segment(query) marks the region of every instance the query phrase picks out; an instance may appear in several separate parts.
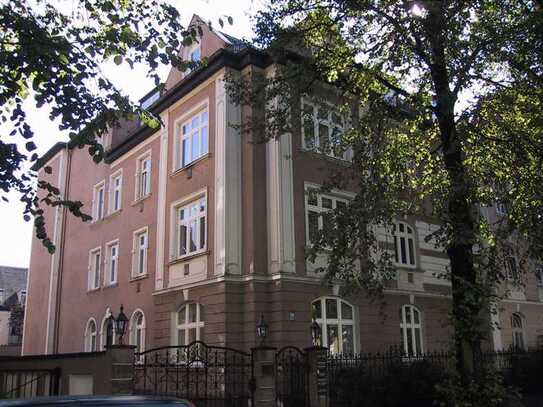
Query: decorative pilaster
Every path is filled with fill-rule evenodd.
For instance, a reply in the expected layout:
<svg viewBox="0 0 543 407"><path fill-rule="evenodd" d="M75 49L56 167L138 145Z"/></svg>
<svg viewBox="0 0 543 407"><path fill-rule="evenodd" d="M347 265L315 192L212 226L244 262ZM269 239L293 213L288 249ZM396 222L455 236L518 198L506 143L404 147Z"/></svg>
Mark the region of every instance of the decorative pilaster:
<svg viewBox="0 0 543 407"><path fill-rule="evenodd" d="M169 118L169 111L165 111L161 116L164 125L161 129L160 139L160 153L158 184L157 220L156 255L155 289L158 290L165 288L164 279L165 240L166 226L166 193L168 173L168 164Z"/></svg>
<svg viewBox="0 0 543 407"><path fill-rule="evenodd" d="M232 102L226 93L223 74L215 81L216 111L215 148L215 187L214 252L215 263L214 270L215 275L234 274L241 274L241 144L241 135L239 130L231 126L241 124L241 107Z"/></svg>

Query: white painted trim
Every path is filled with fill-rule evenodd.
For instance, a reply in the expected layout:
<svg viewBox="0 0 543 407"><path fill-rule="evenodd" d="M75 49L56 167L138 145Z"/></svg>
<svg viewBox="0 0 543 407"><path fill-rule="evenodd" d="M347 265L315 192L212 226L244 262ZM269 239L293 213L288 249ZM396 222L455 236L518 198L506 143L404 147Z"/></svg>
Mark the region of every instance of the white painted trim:
<svg viewBox="0 0 543 407"><path fill-rule="evenodd" d="M141 351L145 351L146 337L146 327L147 329L146 319L144 311L140 308L136 308L129 319L128 342L131 345L137 345L133 343L134 328L135 330L134 322L134 318L139 312L143 316L142 331L142 336Z"/></svg>
<svg viewBox="0 0 543 407"><path fill-rule="evenodd" d="M154 141L160 136L161 133L158 129L157 132L152 135L122 155L109 165L111 169L119 165L124 161L129 158L136 153Z"/></svg>
<svg viewBox="0 0 543 407"><path fill-rule="evenodd" d="M170 204L170 241L168 257L170 261L179 260L183 259L185 257L191 257L199 253L204 253L209 245L208 237L209 235L209 203L207 187L201 189L183 197L176 201ZM180 257L177 256L177 241L178 243L177 234L177 210L184 205L203 197L206 201L206 243L204 249L200 251L190 253L190 254Z"/></svg>
<svg viewBox="0 0 543 407"><path fill-rule="evenodd" d="M149 226L145 226L133 231L132 242L131 265L130 274L130 278L135 278L143 276L149 274L149 242L150 238L149 233ZM145 253L145 262L144 273L140 273L136 274L135 271L136 266L135 265L136 255L139 248L139 242L137 242L137 237L144 233L147 235Z"/></svg>
<svg viewBox="0 0 543 407"><path fill-rule="evenodd" d="M121 210L123 206L122 203L124 182L123 171L122 167L111 174L109 178L108 197L108 214L110 215L117 212ZM114 209L114 189L113 180L119 176L121 177L120 191L119 198L119 209Z"/></svg>
<svg viewBox="0 0 543 407"><path fill-rule="evenodd" d="M44 172L44 168L48 166L54 161L61 155L62 155L66 152L67 148L68 147L64 147L45 163L42 164L38 171L38 175L40 175L41 172Z"/></svg>
<svg viewBox="0 0 543 407"><path fill-rule="evenodd" d="M110 307L107 307L103 318L102 319L99 332L99 341L100 347L96 350L100 351L104 350L106 340L107 332L104 331L106 321L112 314ZM113 324L113 335L112 344L115 344L116 340L116 333L115 324Z"/></svg>
<svg viewBox="0 0 543 407"><path fill-rule="evenodd" d="M102 251L102 245L96 247L89 250L88 253L88 259L87 282L87 291L92 291L100 288L102 279L102 273L104 258ZM98 269L99 277L98 275L99 284L96 288L93 284L93 287L90 286L91 278L91 270L93 270L94 264L93 259L93 255L97 252L99 252L100 256L99 271ZM92 277L95 277L93 272Z"/></svg>
<svg viewBox="0 0 543 407"><path fill-rule="evenodd" d="M169 132L169 112L167 111L162 114L161 119L166 125L162 129L160 136L160 156L159 163L158 186L157 216L156 251L155 287L155 291L164 288L164 263L165 247L164 247L166 228L166 198L168 174L168 154Z"/></svg>
<svg viewBox="0 0 543 407"><path fill-rule="evenodd" d="M215 275L234 274L241 274L242 267L241 263L242 259L241 208L242 203L241 196L241 146L242 142L241 135L238 129L234 129L230 124L241 124L241 108L230 100L225 89L224 76L220 75L215 82L216 96L215 164L215 186L214 195L215 199L214 206L215 210L214 223L214 257L215 261L214 270Z"/></svg>
<svg viewBox="0 0 543 407"><path fill-rule="evenodd" d="M206 80L180 99L170 106L168 107L167 112L171 113L174 110L186 102L186 101L202 91L212 83L213 83L220 77L224 76L225 69L223 68ZM164 112L161 113L164 114Z"/></svg>
<svg viewBox="0 0 543 407"><path fill-rule="evenodd" d="M180 137L180 130L182 125L188 121L194 116L206 110L208 114L208 154L209 152L209 140L210 136L209 117L209 97L207 97L177 118L175 120L173 124L173 147L171 173L174 173L182 168L178 163L180 159L180 150L181 146Z"/></svg>
<svg viewBox="0 0 543 407"><path fill-rule="evenodd" d="M90 317L87 321L86 326L85 324L84 339L84 352L93 352L92 347L87 347L88 335L89 335L88 331L91 321L95 323L94 324L96 331L95 333L96 337L96 344L98 347L98 343L99 337L98 339L99 334L98 325L94 317ZM98 349L93 350L97 352Z"/></svg>
<svg viewBox="0 0 543 407"><path fill-rule="evenodd" d="M47 313L47 319L45 341L45 354L49 354L53 352L54 328L56 324L56 320L57 316L54 311L58 300L58 283L60 264L61 260L56 251L51 256L50 266L49 285ZM63 149L56 154L54 158L58 156L60 160L58 170L57 186L61 192L61 198L64 198L66 183L66 176L68 159L65 160L67 149ZM63 215L61 207L58 206L54 208L53 243L56 247L60 247L60 237L62 234L60 229L63 221Z"/></svg>
<svg viewBox="0 0 543 407"><path fill-rule="evenodd" d="M266 152L267 174L266 180L267 194L268 253L268 263L269 271L273 274L283 272L295 273L296 269L295 257L294 206L293 177L292 150L292 134L286 133L275 139L268 141L266 145Z"/></svg>
<svg viewBox="0 0 543 407"><path fill-rule="evenodd" d="M104 219L106 215L107 211L106 204L107 200L106 191L107 193L106 186L106 182L105 178L104 178L93 186L92 193L92 223L95 223ZM95 206L97 203L97 191L99 188L103 188L103 200L102 217L98 219L96 218L97 212L97 207Z"/></svg>
<svg viewBox="0 0 543 407"><path fill-rule="evenodd" d="M152 193L152 149L150 148L136 158L135 178L134 201L142 199L148 196ZM139 196L139 183L141 172L140 163L148 158L150 164L149 173L149 193L143 196Z"/></svg>
<svg viewBox="0 0 543 407"><path fill-rule="evenodd" d="M119 279L119 271L120 249L120 242L119 238L118 238L105 243L105 247L104 266L104 271L103 275L104 279L103 284L104 286L108 286L117 284ZM112 284L109 280L110 268L109 270L110 262L110 249L112 245L117 245L117 258L116 279Z"/></svg>

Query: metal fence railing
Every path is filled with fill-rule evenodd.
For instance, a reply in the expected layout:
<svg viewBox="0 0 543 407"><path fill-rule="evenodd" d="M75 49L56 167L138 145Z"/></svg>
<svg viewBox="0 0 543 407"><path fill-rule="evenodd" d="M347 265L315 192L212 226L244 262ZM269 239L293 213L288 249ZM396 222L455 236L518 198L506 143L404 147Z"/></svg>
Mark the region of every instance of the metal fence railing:
<svg viewBox="0 0 543 407"><path fill-rule="evenodd" d="M60 391L60 379L61 373L60 369L38 369L34 370L4 370L0 371L0 398L24 398L59 395Z"/></svg>

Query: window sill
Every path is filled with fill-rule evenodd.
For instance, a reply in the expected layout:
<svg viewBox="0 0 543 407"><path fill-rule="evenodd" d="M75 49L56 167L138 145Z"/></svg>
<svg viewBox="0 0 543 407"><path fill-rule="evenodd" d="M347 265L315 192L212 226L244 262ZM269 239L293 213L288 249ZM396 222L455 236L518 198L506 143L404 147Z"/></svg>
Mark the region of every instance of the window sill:
<svg viewBox="0 0 543 407"><path fill-rule="evenodd" d="M188 164L183 167L173 170L171 174L170 173L170 177L174 177L181 173L182 173L190 169L201 162L211 157L211 153L206 153L208 154L203 155L197 159Z"/></svg>
<svg viewBox="0 0 543 407"><path fill-rule="evenodd" d="M120 208L108 214L104 219L108 219L114 217L122 212L122 208Z"/></svg>
<svg viewBox="0 0 543 407"><path fill-rule="evenodd" d="M133 282L145 279L149 277L149 273L145 273L137 276L131 276L131 279L130 277L129 282Z"/></svg>
<svg viewBox="0 0 543 407"><path fill-rule="evenodd" d="M141 203L142 202L151 197L152 193L148 193L147 195L140 197L135 200L131 203L131 206L134 206Z"/></svg>
<svg viewBox="0 0 543 407"><path fill-rule="evenodd" d="M302 147L301 148L301 152L316 158L322 159L339 164L344 166L348 166L352 165L352 160L331 156L313 149L309 149Z"/></svg>
<svg viewBox="0 0 543 407"><path fill-rule="evenodd" d="M194 259L195 258L209 255L211 251L207 250L203 250L205 251L201 251L180 257L175 258L171 260L168 264L168 265L172 265Z"/></svg>
<svg viewBox="0 0 543 407"><path fill-rule="evenodd" d="M114 288L118 286L118 282L114 282L116 283L110 283L103 286L103 289Z"/></svg>
<svg viewBox="0 0 543 407"><path fill-rule="evenodd" d="M97 292L101 290L101 287L96 287L98 288L87 289L87 294L89 294Z"/></svg>
<svg viewBox="0 0 543 407"><path fill-rule="evenodd" d="M393 266L398 270L415 271L423 271L416 266L418 265L409 265L397 263L393 263Z"/></svg>

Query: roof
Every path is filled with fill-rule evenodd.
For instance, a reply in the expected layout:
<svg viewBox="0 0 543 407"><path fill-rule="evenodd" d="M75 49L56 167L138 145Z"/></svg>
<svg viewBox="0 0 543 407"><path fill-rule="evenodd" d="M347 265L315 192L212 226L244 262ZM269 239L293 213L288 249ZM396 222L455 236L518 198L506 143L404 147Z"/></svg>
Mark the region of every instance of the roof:
<svg viewBox="0 0 543 407"><path fill-rule="evenodd" d="M26 289L27 279L27 268L12 267L4 266L0 266L0 289L3 289L5 294L5 298L7 298L12 294Z"/></svg>

